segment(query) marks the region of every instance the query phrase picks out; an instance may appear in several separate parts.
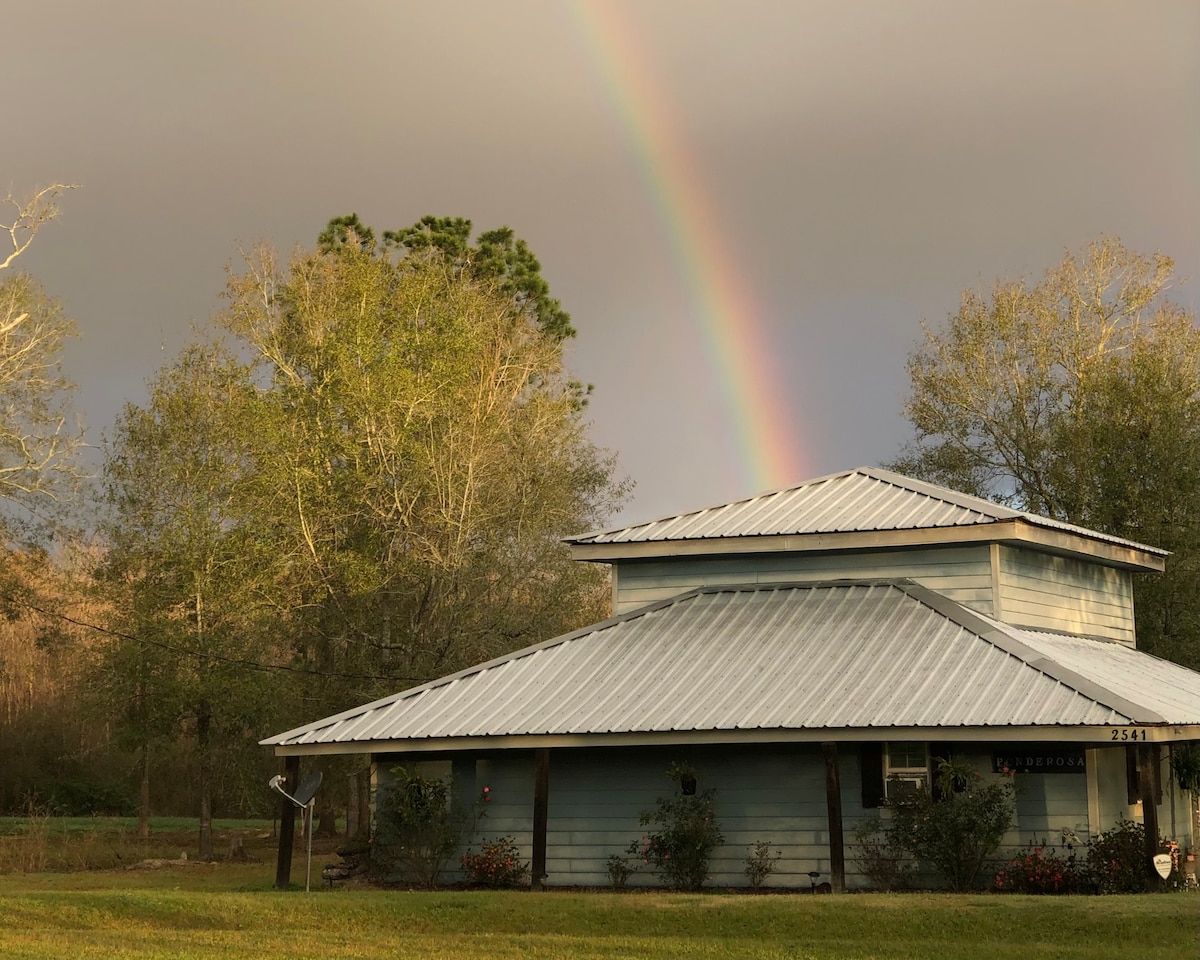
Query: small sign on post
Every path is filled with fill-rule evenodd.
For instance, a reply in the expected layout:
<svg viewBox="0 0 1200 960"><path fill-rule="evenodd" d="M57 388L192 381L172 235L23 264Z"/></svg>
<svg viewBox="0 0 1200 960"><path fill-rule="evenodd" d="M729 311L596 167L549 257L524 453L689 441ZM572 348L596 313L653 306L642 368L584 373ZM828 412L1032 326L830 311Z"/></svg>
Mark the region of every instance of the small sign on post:
<svg viewBox="0 0 1200 960"><path fill-rule="evenodd" d="M1173 866L1171 854L1161 853L1153 856L1153 864L1159 876L1164 879L1167 879L1171 873Z"/></svg>

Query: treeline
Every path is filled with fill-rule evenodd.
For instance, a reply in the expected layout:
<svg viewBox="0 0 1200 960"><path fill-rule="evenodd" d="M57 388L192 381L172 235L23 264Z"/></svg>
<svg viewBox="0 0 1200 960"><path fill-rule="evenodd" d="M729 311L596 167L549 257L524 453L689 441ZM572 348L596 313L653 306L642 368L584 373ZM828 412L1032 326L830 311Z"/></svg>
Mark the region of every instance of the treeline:
<svg viewBox="0 0 1200 960"><path fill-rule="evenodd" d="M284 258L262 246L231 271L216 320L151 380L146 403L126 405L105 445L103 474L74 501L95 548L69 550L64 515L46 507L68 501L77 473L68 451L42 473L45 503L24 498L9 515L3 646L5 786L0 805L10 811L32 798L66 812L186 813L201 817L201 856L211 852L210 818L270 810L265 783L277 764L255 744L259 738L580 626L607 614L608 590L603 570L572 563L560 538L600 524L625 493L612 457L586 439L586 388L572 379L563 362L563 343L574 334L569 316L550 295L533 252L506 227L472 238L470 221L430 217L381 238L352 215L332 220L315 247ZM333 776L324 802L337 803L347 781Z"/></svg>

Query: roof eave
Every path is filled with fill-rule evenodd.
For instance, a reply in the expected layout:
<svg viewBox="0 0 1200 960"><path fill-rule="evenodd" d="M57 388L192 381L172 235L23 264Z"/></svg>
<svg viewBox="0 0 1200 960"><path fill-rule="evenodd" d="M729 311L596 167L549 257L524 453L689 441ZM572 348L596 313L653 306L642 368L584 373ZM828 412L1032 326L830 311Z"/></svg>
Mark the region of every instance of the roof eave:
<svg viewBox="0 0 1200 960"><path fill-rule="evenodd" d="M554 748L622 747L694 745L806 743L848 743L888 741L998 743L1068 742L1098 746L1113 744L1113 733L1134 730L1145 733L1145 742L1171 742L1200 740L1200 724L1142 723L1114 727L1110 725L1022 725L837 728L822 727L781 729L710 730L557 734L375 740L326 743L282 744L274 746L276 756L315 756L399 753L453 753L472 751Z"/></svg>
<svg viewBox="0 0 1200 960"><path fill-rule="evenodd" d="M985 543L995 542L1029 547L1063 555L1084 557L1095 562L1128 570L1161 572L1164 568L1166 551L1139 548L1036 525L1021 518L946 527L758 536L725 537L614 543L571 543L572 559L590 562L754 554L807 553Z"/></svg>

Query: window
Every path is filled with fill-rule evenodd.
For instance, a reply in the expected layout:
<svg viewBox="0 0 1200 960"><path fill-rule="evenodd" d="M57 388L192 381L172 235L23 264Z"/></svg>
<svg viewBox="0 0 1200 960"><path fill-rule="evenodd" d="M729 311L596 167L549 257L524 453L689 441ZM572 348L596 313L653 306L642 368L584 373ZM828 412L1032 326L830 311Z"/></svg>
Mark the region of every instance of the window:
<svg viewBox="0 0 1200 960"><path fill-rule="evenodd" d="M909 796L919 790L929 788L929 764L928 745L924 743L901 743L893 742L886 745L883 758L884 766L885 792L888 799L896 799Z"/></svg>

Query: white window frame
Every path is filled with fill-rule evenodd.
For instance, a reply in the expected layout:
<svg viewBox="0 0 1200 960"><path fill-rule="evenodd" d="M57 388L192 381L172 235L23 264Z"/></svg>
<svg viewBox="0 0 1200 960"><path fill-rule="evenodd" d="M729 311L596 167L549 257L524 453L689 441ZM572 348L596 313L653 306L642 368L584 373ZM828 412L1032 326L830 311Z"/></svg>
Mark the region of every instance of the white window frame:
<svg viewBox="0 0 1200 960"><path fill-rule="evenodd" d="M902 747L906 753L911 753L918 745L924 756L924 765L917 766L896 764L892 764L893 743L884 743L883 757L884 773L884 791L886 799L891 800L910 794L912 790L929 789L931 781L929 751L928 743L895 743L896 748Z"/></svg>

